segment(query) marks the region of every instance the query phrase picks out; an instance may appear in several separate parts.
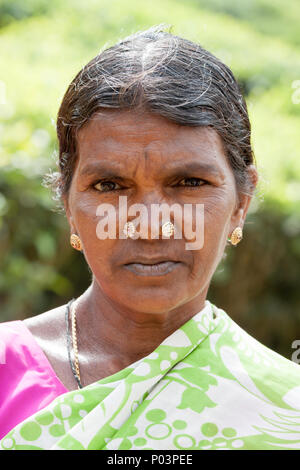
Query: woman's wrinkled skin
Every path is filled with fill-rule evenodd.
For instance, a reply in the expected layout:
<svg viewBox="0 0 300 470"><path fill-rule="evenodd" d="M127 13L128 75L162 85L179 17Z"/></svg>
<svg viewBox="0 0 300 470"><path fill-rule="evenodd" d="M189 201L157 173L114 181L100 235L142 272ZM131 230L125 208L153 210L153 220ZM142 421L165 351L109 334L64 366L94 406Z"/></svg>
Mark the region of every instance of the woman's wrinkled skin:
<svg viewBox="0 0 300 470"><path fill-rule="evenodd" d="M182 126L159 116L144 111L106 110L97 115L78 133L78 157L70 189L64 201L71 232L79 235L83 245L83 252L93 274L92 286L81 296L77 311L79 357L82 383L86 385L114 373L151 352L168 336L203 308L211 279L223 255L227 238L237 226L243 227L251 197L237 193L234 175L226 157L220 136L211 128ZM155 239L147 238L134 240L130 239L112 239L100 240L95 233L99 219L96 215L96 208L103 203L109 203L118 208L119 195L127 196L127 205L142 203L150 210L150 204L204 204L204 244L201 250L185 250L186 239ZM45 352L53 368L60 379L69 390L76 389L76 384L67 359L65 343L64 306L25 321L27 325ZM140 256L149 257L155 256L179 262L175 268L165 275L157 276L140 276L124 266ZM257 182L257 171L252 165L249 170L254 187ZM200 169L200 163L211 164L213 170Z"/></svg>

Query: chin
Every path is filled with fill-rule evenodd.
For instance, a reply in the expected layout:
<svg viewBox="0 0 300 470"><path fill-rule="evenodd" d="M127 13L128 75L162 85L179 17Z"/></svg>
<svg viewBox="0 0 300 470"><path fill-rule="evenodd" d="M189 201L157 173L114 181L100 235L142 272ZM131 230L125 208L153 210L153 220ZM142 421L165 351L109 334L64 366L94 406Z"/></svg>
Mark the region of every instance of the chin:
<svg viewBox="0 0 300 470"><path fill-rule="evenodd" d="M183 302L186 297L185 292L182 292L182 282L180 287L176 289L176 285L171 289L164 286L148 287L140 287L128 288L125 295L123 294L118 297L118 302L130 310L141 313L154 314L162 314L175 308Z"/></svg>

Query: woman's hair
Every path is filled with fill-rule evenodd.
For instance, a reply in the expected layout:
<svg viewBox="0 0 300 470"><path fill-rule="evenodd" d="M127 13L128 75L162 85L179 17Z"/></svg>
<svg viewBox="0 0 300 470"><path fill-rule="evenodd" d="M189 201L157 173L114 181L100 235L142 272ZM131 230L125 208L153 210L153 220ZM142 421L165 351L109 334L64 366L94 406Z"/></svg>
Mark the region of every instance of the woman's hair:
<svg viewBox="0 0 300 470"><path fill-rule="evenodd" d="M170 33L170 26L161 25L133 34L101 52L94 58L78 73L69 86L63 98L57 117L57 132L59 144L59 164L60 172L52 174L49 182L53 185L58 197L65 195L69 190L77 156L77 133L90 119L95 113L106 108L125 109L142 108L179 124L189 126L209 126L217 131L223 141L224 149L234 174L237 192L253 195L253 188L247 167L255 162L250 142L251 130L246 104L239 86L230 69L212 54L197 44Z"/></svg>

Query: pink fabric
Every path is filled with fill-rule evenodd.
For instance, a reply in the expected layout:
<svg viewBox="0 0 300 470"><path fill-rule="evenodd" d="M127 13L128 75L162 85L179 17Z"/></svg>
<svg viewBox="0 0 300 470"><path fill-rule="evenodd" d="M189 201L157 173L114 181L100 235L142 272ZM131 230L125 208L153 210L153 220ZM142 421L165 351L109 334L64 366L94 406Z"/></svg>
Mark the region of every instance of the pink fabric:
<svg viewBox="0 0 300 470"><path fill-rule="evenodd" d="M49 362L46 356L23 321L13 321L0 324L0 439L4 436L15 426L39 410L45 407L58 396L68 391L56 375Z"/></svg>

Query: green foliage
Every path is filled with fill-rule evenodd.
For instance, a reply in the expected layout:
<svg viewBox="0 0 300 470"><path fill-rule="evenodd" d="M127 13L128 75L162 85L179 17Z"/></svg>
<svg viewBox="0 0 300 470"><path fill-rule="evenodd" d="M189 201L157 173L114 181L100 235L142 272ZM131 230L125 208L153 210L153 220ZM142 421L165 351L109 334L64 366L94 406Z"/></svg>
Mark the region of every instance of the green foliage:
<svg viewBox="0 0 300 470"><path fill-rule="evenodd" d="M12 169L8 166L0 173L0 250L1 260L0 287L1 321L22 318L25 312L38 311L45 305L54 307L58 298L68 298L74 294L72 282L87 285L90 277L84 262L77 260L77 271L73 272L72 253L68 243L67 227L63 215L58 215L54 210L49 195L41 185L40 178L30 178L19 169Z"/></svg>
<svg viewBox="0 0 300 470"><path fill-rule="evenodd" d="M100 51L132 32L165 22L173 26L173 33L198 42L223 60L232 68L245 93L253 129L253 142L260 178L257 196L252 204L242 244L237 248L229 247L226 262L217 270L210 292L211 298L261 341L290 358L292 352L290 346L292 341L300 337L299 318L300 198L300 132L300 80L299 25L300 5L298 1L239 0L154 0L150 2L94 0L51 0L0 0L0 257L1 261L0 286L1 320L24 318L56 306L81 293L90 282L90 274L81 255L69 249L69 230L64 216L56 213L48 191L41 184L44 173L55 166L57 147L54 122L63 93L78 70Z"/></svg>
<svg viewBox="0 0 300 470"><path fill-rule="evenodd" d="M300 45L299 26L299 4L298 0L291 0L284 2L280 0L262 0L258 1L248 0L193 0L189 0L194 4L202 8L210 10L219 14L225 14L250 25L258 31L276 37L278 36L292 43Z"/></svg>
<svg viewBox="0 0 300 470"><path fill-rule="evenodd" d="M50 2L46 0L0 0L0 27L6 26L8 24L14 21L18 21L24 19L28 17L40 15L47 13L50 9L54 2Z"/></svg>

